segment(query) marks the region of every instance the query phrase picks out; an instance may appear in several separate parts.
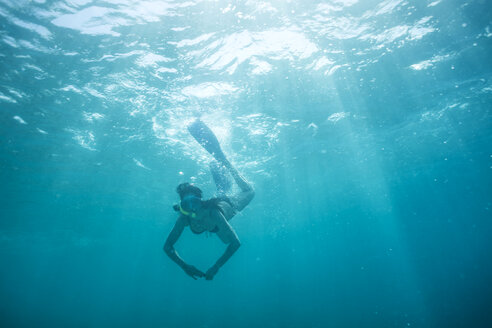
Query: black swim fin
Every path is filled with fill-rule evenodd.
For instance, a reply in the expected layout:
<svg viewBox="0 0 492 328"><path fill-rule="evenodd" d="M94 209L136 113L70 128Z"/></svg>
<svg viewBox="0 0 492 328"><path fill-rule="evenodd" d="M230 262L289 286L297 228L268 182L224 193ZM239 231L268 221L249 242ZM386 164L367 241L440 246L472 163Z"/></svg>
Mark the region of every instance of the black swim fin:
<svg viewBox="0 0 492 328"><path fill-rule="evenodd" d="M220 162L222 162L226 160L225 156L221 149L219 142L215 135L207 125L199 119L198 119L188 126L188 129L190 133L201 146L211 154L214 158Z"/></svg>

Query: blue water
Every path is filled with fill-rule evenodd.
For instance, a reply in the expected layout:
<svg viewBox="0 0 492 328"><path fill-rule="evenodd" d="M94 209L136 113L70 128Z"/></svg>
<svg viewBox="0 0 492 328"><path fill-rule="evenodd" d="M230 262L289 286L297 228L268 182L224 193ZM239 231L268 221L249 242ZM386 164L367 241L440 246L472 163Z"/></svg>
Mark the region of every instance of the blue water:
<svg viewBox="0 0 492 328"><path fill-rule="evenodd" d="M182 1L0 0L0 327L491 327L492 294L492 132L492 9L489 1L423 0L240 1L236 2L198 0ZM197 115L213 129L231 161L256 188L256 198L231 223L243 245L211 281L190 279L161 249L177 218L171 206L179 200L174 187L185 181L195 182L209 198L215 191L208 168L211 157L188 133L186 127ZM194 235L187 228L175 247L184 259L205 272L226 249L216 236Z"/></svg>

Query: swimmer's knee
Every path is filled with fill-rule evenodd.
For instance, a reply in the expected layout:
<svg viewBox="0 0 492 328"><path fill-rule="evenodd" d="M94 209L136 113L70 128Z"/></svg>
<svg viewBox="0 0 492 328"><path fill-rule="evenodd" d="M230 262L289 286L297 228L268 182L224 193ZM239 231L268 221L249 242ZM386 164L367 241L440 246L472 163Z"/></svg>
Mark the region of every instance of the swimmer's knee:
<svg viewBox="0 0 492 328"><path fill-rule="evenodd" d="M242 209L248 205L251 202L255 195L255 192L252 188L250 191L246 192L242 200L241 209Z"/></svg>

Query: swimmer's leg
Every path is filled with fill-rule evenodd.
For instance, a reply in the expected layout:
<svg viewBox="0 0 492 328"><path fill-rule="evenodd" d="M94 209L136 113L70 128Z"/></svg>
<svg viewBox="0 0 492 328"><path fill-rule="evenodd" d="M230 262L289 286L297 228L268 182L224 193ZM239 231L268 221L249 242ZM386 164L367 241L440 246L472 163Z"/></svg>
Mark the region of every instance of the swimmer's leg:
<svg viewBox="0 0 492 328"><path fill-rule="evenodd" d="M228 170L231 175L241 190L238 194L234 196L228 197L236 211L242 211L251 201L254 198L255 192L252 185L243 177L239 173L233 165L229 162L226 159L223 164Z"/></svg>
<svg viewBox="0 0 492 328"><path fill-rule="evenodd" d="M218 196L225 196L231 191L232 183L227 169L217 161L212 161L209 166L210 166L210 170L217 189Z"/></svg>

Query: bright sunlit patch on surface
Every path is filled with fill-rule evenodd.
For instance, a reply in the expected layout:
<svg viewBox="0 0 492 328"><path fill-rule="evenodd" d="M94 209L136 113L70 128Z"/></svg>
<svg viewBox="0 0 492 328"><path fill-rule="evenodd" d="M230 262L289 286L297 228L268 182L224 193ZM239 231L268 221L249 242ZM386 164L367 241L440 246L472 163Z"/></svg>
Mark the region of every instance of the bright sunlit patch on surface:
<svg viewBox="0 0 492 328"><path fill-rule="evenodd" d="M69 0L69 5L77 7L81 7L86 5L94 1L92 0Z"/></svg>
<svg viewBox="0 0 492 328"><path fill-rule="evenodd" d="M268 62L259 60L257 58L253 57L252 59L251 57L250 64L255 67L252 70L252 74L259 75L265 74L271 71L272 69L272 64L271 66Z"/></svg>
<svg viewBox="0 0 492 328"><path fill-rule="evenodd" d="M378 4L378 6L373 10L369 10L362 16L366 18L373 17L381 15L389 14L391 13L401 5L405 4L404 0L387 0Z"/></svg>
<svg viewBox="0 0 492 328"><path fill-rule="evenodd" d="M92 123L92 122L103 119L104 117L104 115L99 113L92 113L84 112L83 115L85 120Z"/></svg>
<svg viewBox="0 0 492 328"><path fill-rule="evenodd" d="M133 158L133 160L137 166L143 168L147 170L149 170L151 169L147 167L140 161L135 158Z"/></svg>
<svg viewBox="0 0 492 328"><path fill-rule="evenodd" d="M452 56L448 54L447 55L443 55L435 56L428 60L425 60L415 64L409 66L413 69L416 70L424 70L434 66L434 64L450 58Z"/></svg>
<svg viewBox="0 0 492 328"><path fill-rule="evenodd" d="M389 28L377 34L367 34L360 37L361 40L372 40L376 41L380 45L384 45L389 43L394 42L399 39L404 38L408 40L418 40L429 33L434 32L435 28L432 26L427 26L432 17L428 16L423 18L416 22L414 26L404 25L400 25Z"/></svg>
<svg viewBox="0 0 492 328"><path fill-rule="evenodd" d="M6 44L14 48L18 48L19 46L16 40L13 38L7 35L3 35L5 36L2 36L2 41Z"/></svg>
<svg viewBox="0 0 492 328"><path fill-rule="evenodd" d="M343 64L345 65L336 65L332 66L329 70L325 71L324 75L331 75L333 74L338 70L343 67L347 67L350 65L346 64Z"/></svg>
<svg viewBox="0 0 492 328"><path fill-rule="evenodd" d="M441 3L442 0L436 0L438 1L434 1L428 4L428 7L432 7L438 5L440 3Z"/></svg>
<svg viewBox="0 0 492 328"><path fill-rule="evenodd" d="M27 124L21 117L16 115L17 116L15 116L12 118L22 124Z"/></svg>
<svg viewBox="0 0 492 328"><path fill-rule="evenodd" d="M350 114L347 112L338 112L331 115L326 120L334 123L342 119L347 117Z"/></svg>
<svg viewBox="0 0 492 328"><path fill-rule="evenodd" d="M168 73L175 74L179 72L174 68L171 68L161 67L156 70L157 73Z"/></svg>
<svg viewBox="0 0 492 328"><path fill-rule="evenodd" d="M26 64L23 66L29 69L34 70L39 72L44 73L44 70L37 66L32 64Z"/></svg>
<svg viewBox="0 0 492 328"><path fill-rule="evenodd" d="M110 62L114 61L118 59L122 59L127 58L133 56L140 56L136 61L137 64L142 63L146 64L145 63L148 59L148 61L152 61L154 59L153 56L155 54L149 53L143 50L133 50L133 51L122 53L106 54L102 56L97 59L91 59L85 58L81 60L86 63L97 62L107 61ZM147 60L147 55L150 55ZM159 58L154 58L157 59Z"/></svg>
<svg viewBox="0 0 492 328"><path fill-rule="evenodd" d="M67 128L66 131L72 133L73 135L72 139L76 141L80 146L88 150L95 151L96 151L95 146L96 145L95 138L94 134L90 131L84 131L76 129Z"/></svg>
<svg viewBox="0 0 492 328"><path fill-rule="evenodd" d="M190 28L190 26L186 26L184 27L175 27L170 29L174 31L176 32L180 32Z"/></svg>
<svg viewBox="0 0 492 328"><path fill-rule="evenodd" d="M80 31L81 33L94 35L109 34L115 36L119 36L120 34L111 30L114 26L108 18L113 11L111 9L102 7L92 6L75 13L62 15L52 20L52 23L57 26L73 29Z"/></svg>
<svg viewBox="0 0 492 328"><path fill-rule="evenodd" d="M433 66L433 61L431 60L427 60L411 65L410 67L415 70L423 70L429 68Z"/></svg>
<svg viewBox="0 0 492 328"><path fill-rule="evenodd" d="M420 39L427 34L435 31L436 29L432 26L426 26L423 24L427 24L434 17L430 16L426 16L419 20L414 26L409 29L409 37L407 37L411 40L418 40Z"/></svg>
<svg viewBox="0 0 492 328"><path fill-rule="evenodd" d="M114 31L115 28L122 26L128 26L160 21L160 16L172 16L176 15L175 11L179 9L195 5L193 2L181 2L151 1L131 1L123 0L121 1L114 1L111 7L91 6L75 12L70 8L69 13L63 14L58 14L51 22L56 26L68 28L76 30L84 34L97 35L104 35L121 36L119 32ZM69 8L64 7L65 10Z"/></svg>
<svg viewBox="0 0 492 328"><path fill-rule="evenodd" d="M25 95L25 94L18 91L12 88L7 88L9 92L10 93L16 97L20 99L22 99Z"/></svg>
<svg viewBox="0 0 492 328"><path fill-rule="evenodd" d="M84 90L91 95L98 98L104 99L106 98L105 95L104 95L95 89L91 87L87 86L83 88L85 89Z"/></svg>
<svg viewBox="0 0 492 328"><path fill-rule="evenodd" d="M192 46L199 44L210 39L215 33L207 33L193 39L188 39L182 40L178 42L174 42L170 41L167 43L175 45L179 48L181 47Z"/></svg>
<svg viewBox="0 0 492 328"><path fill-rule="evenodd" d="M336 64L335 63L335 62L331 60L324 56L317 60L312 64L307 67L310 68L311 68L316 71L328 65Z"/></svg>
<svg viewBox="0 0 492 328"><path fill-rule="evenodd" d="M305 26L314 32L329 38L338 39L342 39L340 40L355 38L361 36L370 29L370 25L364 22L360 19L350 17L336 16L316 14L313 19L309 19L304 22Z"/></svg>
<svg viewBox="0 0 492 328"><path fill-rule="evenodd" d="M342 10L346 7L350 7L358 2L358 0L334 0L328 3L322 3L317 5L316 12L321 12L325 14L328 14L332 12L337 12Z"/></svg>
<svg viewBox="0 0 492 328"><path fill-rule="evenodd" d="M138 59L137 58L136 64L142 67L155 66L160 62L167 62L172 61L172 59L159 55L151 53L148 53Z"/></svg>
<svg viewBox="0 0 492 328"><path fill-rule="evenodd" d="M11 97L5 95L1 93L0 94L0 101L3 101L13 103L17 103L17 101Z"/></svg>
<svg viewBox="0 0 492 328"><path fill-rule="evenodd" d="M50 54L54 52L54 50L44 46L37 40L30 41L24 40L19 40L16 42L17 46L43 53L48 54Z"/></svg>
<svg viewBox="0 0 492 328"><path fill-rule="evenodd" d="M64 87L59 89L59 90L68 92L72 91L70 92L75 92L80 94L84 92L83 91L76 87L72 85L69 85Z"/></svg>
<svg viewBox="0 0 492 328"><path fill-rule="evenodd" d="M449 112L454 112L462 110L465 110L470 105L467 103L462 103L456 102L445 106L445 107L438 110L431 111L427 111L422 114L421 117L420 121L422 122L426 121L439 120L443 118L443 116L448 115Z"/></svg>
<svg viewBox="0 0 492 328"><path fill-rule="evenodd" d="M338 4L342 4L347 7L349 6L353 6L355 4L359 2L359 0L333 0L333 2Z"/></svg>
<svg viewBox="0 0 492 328"><path fill-rule="evenodd" d="M249 0L245 2L247 3L246 4L254 7L254 11L258 13L277 13L278 11L271 3L263 1Z"/></svg>
<svg viewBox="0 0 492 328"><path fill-rule="evenodd" d="M487 26L485 29L485 33L484 36L489 38L492 37L492 33L490 27L491 26Z"/></svg>
<svg viewBox="0 0 492 328"><path fill-rule="evenodd" d="M241 63L253 57L259 58L263 57L276 60L285 59L292 61L305 59L310 57L314 53L318 51L317 46L312 42L297 28L287 28L285 29L277 29L260 32L254 32L244 31L229 35L218 41L215 41L202 49L190 52L189 55L199 59L213 51L213 53L202 60L197 66L197 68L208 68L212 70L219 70L226 69L229 74L233 74Z"/></svg>
<svg viewBox="0 0 492 328"><path fill-rule="evenodd" d="M214 83L212 82L208 82L197 85L188 86L182 89L182 93L186 96L191 96L199 98L205 98L218 96L230 94L237 91L239 89L228 83L222 82L218 82Z"/></svg>
<svg viewBox="0 0 492 328"><path fill-rule="evenodd" d="M36 33L42 37L43 38L48 40L52 38L52 33L45 27L40 25L25 21L8 14L6 11L1 8L0 9L0 15L9 20L14 24L20 27Z"/></svg>

